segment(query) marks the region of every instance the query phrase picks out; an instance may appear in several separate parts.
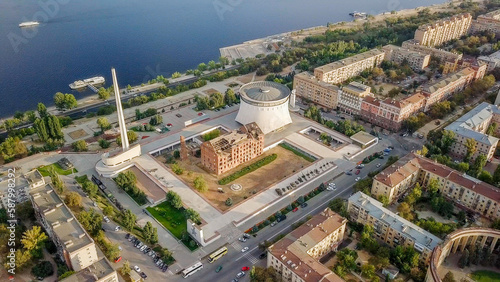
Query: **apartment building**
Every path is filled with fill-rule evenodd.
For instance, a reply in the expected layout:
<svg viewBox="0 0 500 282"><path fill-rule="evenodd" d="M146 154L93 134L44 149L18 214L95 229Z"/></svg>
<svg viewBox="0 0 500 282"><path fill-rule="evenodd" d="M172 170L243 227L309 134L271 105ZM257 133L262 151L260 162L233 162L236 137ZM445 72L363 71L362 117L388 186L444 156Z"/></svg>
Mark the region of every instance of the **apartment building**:
<svg viewBox="0 0 500 282"><path fill-rule="evenodd" d="M487 67L486 71L489 72L493 71L496 68L500 66L500 51L497 51L487 56L479 56L477 59L478 61L483 63L487 65Z"/></svg>
<svg viewBox="0 0 500 282"><path fill-rule="evenodd" d="M452 156L456 158L464 158L467 153L467 149L466 145L467 139L472 139L476 141L476 151L472 157L473 161L478 155L485 155L489 161L491 160L498 144L499 139L486 133L489 127L494 123L500 126L500 107L483 102L479 105L449 125L444 129L455 132L455 140L450 149ZM493 133L500 133L500 128L497 127L496 131Z"/></svg>
<svg viewBox="0 0 500 282"><path fill-rule="evenodd" d="M476 79L476 71L469 67L463 69L458 72L454 73L444 76L436 81L427 84L419 88L421 92L427 99L426 106L424 110L425 111L429 110L430 106L436 103L449 98L453 94L463 90L467 86L471 83Z"/></svg>
<svg viewBox="0 0 500 282"><path fill-rule="evenodd" d="M453 39L457 39L467 34L470 28L472 21L472 16L468 13L464 13L440 20L436 22L430 24L426 24L419 27L415 32L414 40L421 45L430 47L439 46Z"/></svg>
<svg viewBox="0 0 500 282"><path fill-rule="evenodd" d="M351 82L346 86L342 87L339 91L338 100L338 107L341 111L350 115L359 115L361 111L361 104L364 98L371 97L375 96L371 92L371 87L365 85L358 82Z"/></svg>
<svg viewBox="0 0 500 282"><path fill-rule="evenodd" d="M475 70L476 72L476 77L482 78L488 70L488 64L485 62L479 59L480 57L476 59L475 57L464 57L460 60L455 62L456 61L445 61L443 65L443 70L442 74L444 75L455 72L459 69L463 69L464 68L469 67Z"/></svg>
<svg viewBox="0 0 500 282"><path fill-rule="evenodd" d="M117 282L119 281L117 273L113 268L109 261L105 258L103 258L98 261L94 263L90 266L70 276L58 281L63 282Z"/></svg>
<svg viewBox="0 0 500 282"><path fill-rule="evenodd" d="M403 48L428 54L437 58L441 60L442 62L447 61L458 62L461 58L462 60L462 54L455 53L440 49L425 46L420 44L411 38L410 40L404 41L402 44L402 48Z"/></svg>
<svg viewBox="0 0 500 282"><path fill-rule="evenodd" d="M443 241L441 239L387 209L378 201L361 192L357 192L348 199L348 210L350 219L365 225L367 224L373 226L375 238L387 244L393 248L397 246L412 247L420 254L420 260L428 264L433 248Z"/></svg>
<svg viewBox="0 0 500 282"><path fill-rule="evenodd" d="M250 123L245 125L244 125L239 129L222 136L216 138L202 143L201 148L201 153L202 165L211 172L220 175L232 169L261 155L262 155L264 146L264 134L256 123Z"/></svg>
<svg viewBox="0 0 500 282"><path fill-rule="evenodd" d="M495 219L500 218L500 191L498 188L441 164L416 154L410 153L375 176L372 186L371 193L377 197L384 195L392 202L405 192L409 188L418 182L425 188L432 179L436 179L439 185L439 189L442 195L453 202L457 205L491 219Z"/></svg>
<svg viewBox="0 0 500 282"><path fill-rule="evenodd" d="M496 10L491 12L490 12L483 15L479 15L476 20L473 20L471 26L471 33L477 33L485 31L492 32L494 33L498 36L500 36L500 10Z"/></svg>
<svg viewBox="0 0 500 282"><path fill-rule="evenodd" d="M314 75L317 79L329 83L338 84L352 77L359 75L363 71L380 65L384 59L385 53L382 51L377 49L373 49L368 51L319 67L315 68Z"/></svg>
<svg viewBox="0 0 500 282"><path fill-rule="evenodd" d="M7 178L0 180L0 203L3 208L8 208L9 201L11 205L26 202L29 198L29 190L45 185L44 178L38 170L33 170L23 175L20 173L15 173L14 182L12 182L12 178ZM14 197L9 197L9 188L13 188L14 192Z"/></svg>
<svg viewBox="0 0 500 282"><path fill-rule="evenodd" d="M294 76L293 87L296 91L296 95L309 100L319 105L328 109L336 109L338 105L338 95L339 87L319 80L313 75L307 72L302 72Z"/></svg>
<svg viewBox="0 0 500 282"><path fill-rule="evenodd" d="M31 198L35 214L38 221L45 229L48 235L54 242L58 250L58 254L66 263L69 268L78 272L90 266L98 261L98 257L96 247L93 240L87 233L74 216L70 210L56 193L51 184L46 184L30 191Z"/></svg>
<svg viewBox="0 0 500 282"><path fill-rule="evenodd" d="M430 54L393 45L387 45L382 48L385 53L385 60L401 64L406 61L412 69L417 72L421 71L429 65L430 59Z"/></svg>
<svg viewBox="0 0 500 282"><path fill-rule="evenodd" d="M308 281L314 282L321 281L344 281L327 267L319 262L319 259L332 251L335 251L343 239L347 220L334 212L327 208L296 229L287 234L284 238L272 245L268 248L267 267L272 267L282 276L281 281L303 282Z"/></svg>
<svg viewBox="0 0 500 282"><path fill-rule="evenodd" d="M393 131L397 131L401 128L403 121L407 119L410 116L424 108L426 99L424 95L418 93L399 101L392 99L379 100L373 97L365 97L361 104L361 110L360 117L364 120L382 128Z"/></svg>

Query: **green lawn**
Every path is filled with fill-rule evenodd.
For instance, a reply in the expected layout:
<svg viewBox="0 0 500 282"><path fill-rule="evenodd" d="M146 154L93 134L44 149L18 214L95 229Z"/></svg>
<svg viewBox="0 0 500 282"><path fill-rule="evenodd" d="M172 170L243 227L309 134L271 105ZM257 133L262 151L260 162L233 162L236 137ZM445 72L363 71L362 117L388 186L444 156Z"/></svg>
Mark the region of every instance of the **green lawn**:
<svg viewBox="0 0 500 282"><path fill-rule="evenodd" d="M166 228L175 236L182 241L192 251L198 248L195 246L194 248L189 246L189 239L187 242L182 240L182 236L183 232L187 231L187 221L182 209L180 210L173 208L168 202L164 202L154 207L148 207L147 210Z"/></svg>
<svg viewBox="0 0 500 282"><path fill-rule="evenodd" d="M471 274L472 278L476 281L481 282L487 282L500 281L500 273L494 272L492 271L482 270L480 271L476 271Z"/></svg>
<svg viewBox="0 0 500 282"><path fill-rule="evenodd" d="M38 170L44 177L49 176L49 175L48 171L49 167L53 167L58 174L61 175L68 175L72 173L72 171L71 169L67 170L63 170L61 166L57 163L54 163L49 165L43 166L38 168ZM75 167L73 170L74 173L78 172L78 171Z"/></svg>

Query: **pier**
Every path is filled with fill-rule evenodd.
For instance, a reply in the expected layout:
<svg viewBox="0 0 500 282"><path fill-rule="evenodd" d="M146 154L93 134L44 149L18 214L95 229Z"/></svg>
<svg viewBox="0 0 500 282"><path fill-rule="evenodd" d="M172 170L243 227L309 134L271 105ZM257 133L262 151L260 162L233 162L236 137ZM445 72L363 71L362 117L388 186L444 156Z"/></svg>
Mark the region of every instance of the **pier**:
<svg viewBox="0 0 500 282"><path fill-rule="evenodd" d="M93 91L95 93L99 92L98 91L98 89L93 85L89 83L88 85L87 83L87 87Z"/></svg>

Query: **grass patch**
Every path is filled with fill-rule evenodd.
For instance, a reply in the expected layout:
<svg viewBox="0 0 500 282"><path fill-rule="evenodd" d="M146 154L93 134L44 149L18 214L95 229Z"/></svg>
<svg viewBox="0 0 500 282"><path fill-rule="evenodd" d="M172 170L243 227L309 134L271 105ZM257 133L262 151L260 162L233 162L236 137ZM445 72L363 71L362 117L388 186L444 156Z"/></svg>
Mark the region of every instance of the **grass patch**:
<svg viewBox="0 0 500 282"><path fill-rule="evenodd" d="M258 169L259 168L268 164L275 160L277 158L277 154L274 154L267 156L248 166L247 166L240 170L226 177L225 177L218 181L219 185L224 185L229 183L241 177Z"/></svg>
<svg viewBox="0 0 500 282"><path fill-rule="evenodd" d="M491 271L483 270L479 270L481 271L476 271L471 274L471 277L476 281L481 282L485 282L500 281L500 273L495 272Z"/></svg>
<svg viewBox="0 0 500 282"><path fill-rule="evenodd" d="M53 167L57 174L62 175L70 175L72 172L77 173L78 171L76 168L65 170L57 163L54 163L49 165L43 166L38 168L38 170L44 177L49 176L49 172L48 171L50 167Z"/></svg>
<svg viewBox="0 0 500 282"><path fill-rule="evenodd" d="M286 143L280 143L279 146L292 152L296 155L310 162L314 162L316 159L292 146Z"/></svg>
<svg viewBox="0 0 500 282"><path fill-rule="evenodd" d="M187 232L187 220L184 213L184 209L178 209L174 208L171 204L165 201L154 207L148 207L147 209L149 213L153 216L166 228L176 237L179 239L192 251L196 250L198 246L196 245L193 247L188 243L193 239L183 238L183 233Z"/></svg>

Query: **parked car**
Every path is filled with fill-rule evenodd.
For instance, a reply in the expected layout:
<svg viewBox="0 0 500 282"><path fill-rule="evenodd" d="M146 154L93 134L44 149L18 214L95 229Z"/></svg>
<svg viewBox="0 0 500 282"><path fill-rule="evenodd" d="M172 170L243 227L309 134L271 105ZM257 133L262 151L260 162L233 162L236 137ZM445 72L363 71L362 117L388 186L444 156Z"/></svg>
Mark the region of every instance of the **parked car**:
<svg viewBox="0 0 500 282"><path fill-rule="evenodd" d="M115 229L115 231L117 231L121 230L121 227L120 226L116 226Z"/></svg>
<svg viewBox="0 0 500 282"><path fill-rule="evenodd" d="M245 266L244 267L243 266L241 270L244 271L248 271L249 269L249 267Z"/></svg>
<svg viewBox="0 0 500 282"><path fill-rule="evenodd" d="M122 257L120 256L116 258L115 258L114 262L117 263L121 261L122 259Z"/></svg>
<svg viewBox="0 0 500 282"><path fill-rule="evenodd" d="M378 168L382 165L379 163L375 166Z"/></svg>
<svg viewBox="0 0 500 282"><path fill-rule="evenodd" d="M351 175L353 174L349 171L345 172L346 175Z"/></svg>
<svg viewBox="0 0 500 282"><path fill-rule="evenodd" d="M272 227L276 225L278 223L275 221L273 222L272 222L270 226Z"/></svg>
<svg viewBox="0 0 500 282"><path fill-rule="evenodd" d="M246 233L245 233L241 236L243 236L243 238L249 239L250 237L250 235Z"/></svg>
<svg viewBox="0 0 500 282"><path fill-rule="evenodd" d="M308 204L304 202L304 203L301 204L301 208L304 208L308 206Z"/></svg>
<svg viewBox="0 0 500 282"><path fill-rule="evenodd" d="M127 233L125 236L126 239L129 239L130 237L130 233Z"/></svg>
<svg viewBox="0 0 500 282"><path fill-rule="evenodd" d="M259 255L259 259L263 259L267 257L267 252L265 252Z"/></svg>
<svg viewBox="0 0 500 282"><path fill-rule="evenodd" d="M103 217L103 218L106 223L109 223L110 221L108 217L106 216Z"/></svg>
<svg viewBox="0 0 500 282"><path fill-rule="evenodd" d="M360 177L356 177L355 181L358 182L361 178Z"/></svg>
<svg viewBox="0 0 500 282"><path fill-rule="evenodd" d="M137 273L140 273L141 271L141 269L136 265L135 264L134 269Z"/></svg>
<svg viewBox="0 0 500 282"><path fill-rule="evenodd" d="M244 275L245 277L245 272L242 271L238 273L236 277L239 278L243 277Z"/></svg>
<svg viewBox="0 0 500 282"><path fill-rule="evenodd" d="M162 268L162 272L166 272L167 268L168 270L168 265L164 265Z"/></svg>
<svg viewBox="0 0 500 282"><path fill-rule="evenodd" d="M140 275L142 278L146 280L147 279L147 275L143 272L141 272Z"/></svg>
<svg viewBox="0 0 500 282"><path fill-rule="evenodd" d="M293 209L292 212L297 212L298 211L298 207L297 207Z"/></svg>
<svg viewBox="0 0 500 282"><path fill-rule="evenodd" d="M201 112L197 114L199 115L197 116L202 116L204 114Z"/></svg>
<svg viewBox="0 0 500 282"><path fill-rule="evenodd" d="M358 170L360 169L356 170L355 174L358 175L360 174L360 170Z"/></svg>

